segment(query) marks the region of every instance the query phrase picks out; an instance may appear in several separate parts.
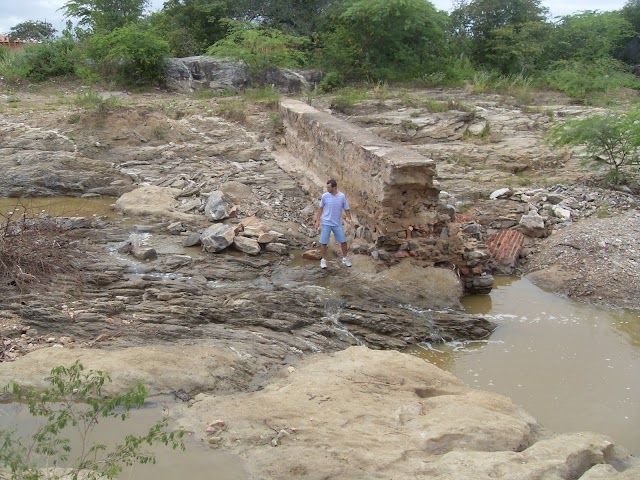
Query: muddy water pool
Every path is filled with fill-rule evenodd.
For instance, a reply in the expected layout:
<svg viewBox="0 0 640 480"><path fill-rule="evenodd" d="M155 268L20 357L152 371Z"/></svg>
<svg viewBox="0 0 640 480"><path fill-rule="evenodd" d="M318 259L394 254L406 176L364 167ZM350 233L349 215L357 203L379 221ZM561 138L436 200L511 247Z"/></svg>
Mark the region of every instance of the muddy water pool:
<svg viewBox="0 0 640 480"><path fill-rule="evenodd" d="M499 325L490 337L483 341L429 345L413 348L409 351L452 373L469 386L502 394L521 405L548 429L557 432L593 431L611 436L619 444L636 454L640 454L640 312L602 308L581 304L542 290L524 278L498 277L496 286L490 295L464 297L463 303L468 313L486 315Z"/></svg>
<svg viewBox="0 0 640 480"><path fill-rule="evenodd" d="M117 199L109 198L52 197L53 198L0 198L0 223L10 216L14 219L18 219L24 212L29 217L36 216L42 213L52 216L65 216L69 217L80 216L92 217L93 216L99 216L107 218L117 218L121 215L111 207Z"/></svg>

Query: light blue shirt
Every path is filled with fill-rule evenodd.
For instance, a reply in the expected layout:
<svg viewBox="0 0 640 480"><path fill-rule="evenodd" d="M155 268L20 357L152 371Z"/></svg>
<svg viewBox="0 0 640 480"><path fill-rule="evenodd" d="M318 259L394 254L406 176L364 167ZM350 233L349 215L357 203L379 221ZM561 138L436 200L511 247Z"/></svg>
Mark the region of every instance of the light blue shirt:
<svg viewBox="0 0 640 480"><path fill-rule="evenodd" d="M321 224L328 226L338 226L342 224L341 219L343 208L345 211L350 210L348 203L344 194L341 191L334 195L329 192L325 192L321 198L319 206L323 209L321 217Z"/></svg>

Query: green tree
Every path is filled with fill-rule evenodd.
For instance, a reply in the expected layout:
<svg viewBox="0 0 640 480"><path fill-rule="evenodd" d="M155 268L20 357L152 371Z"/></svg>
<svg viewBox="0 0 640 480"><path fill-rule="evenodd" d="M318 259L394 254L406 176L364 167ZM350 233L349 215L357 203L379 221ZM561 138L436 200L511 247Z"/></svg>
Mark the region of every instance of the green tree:
<svg viewBox="0 0 640 480"><path fill-rule="evenodd" d="M173 55L180 57L203 54L207 48L223 38L229 33L228 22L230 15L230 7L228 1L196 0L168 0L164 5L162 11L151 15L150 24L159 31L163 33L163 37L168 41Z"/></svg>
<svg viewBox="0 0 640 480"><path fill-rule="evenodd" d="M640 0L628 0L625 4L621 11L623 16L633 27L636 33L640 35Z"/></svg>
<svg viewBox="0 0 640 480"><path fill-rule="evenodd" d="M280 29L288 33L309 37L318 30L323 17L328 11L333 3L342 3L331 0L235 0L233 4L233 17L254 23L258 23L264 26Z"/></svg>
<svg viewBox="0 0 640 480"><path fill-rule="evenodd" d="M276 29L257 27L241 22L233 22L232 31L226 38L217 42L207 50L207 55L214 57L226 57L242 61L257 79L263 78L269 70L279 67L287 67L294 68L303 66L307 57L301 48L306 43L304 38L286 34Z"/></svg>
<svg viewBox="0 0 640 480"><path fill-rule="evenodd" d="M28 439L17 436L14 432L0 430L0 461L11 473L11 480L24 480L72 478L76 479L80 477L92 480L116 478L123 468L138 463L155 463L155 456L145 451L145 445L162 444L184 449L182 440L183 432L172 432L167 429L169 418L162 418L143 435L126 435L123 442L117 445L109 451L105 444L91 442L91 433L99 421L111 419L127 420L131 408L141 408L147 395L145 388L140 384L121 394L110 397L103 396L103 386L111 380L108 373L92 370L85 372L81 363L77 362L69 367L57 367L52 370L48 388L41 390L27 389L14 382L5 387L5 392L11 392L18 400L26 403L32 416L43 420L36 428L35 433ZM70 428L80 433L81 445L74 451L66 436ZM63 473L56 471L56 467L63 468ZM47 465L48 469L43 470L41 465Z"/></svg>
<svg viewBox="0 0 640 480"><path fill-rule="evenodd" d="M164 79L164 70L169 53L169 44L149 29L143 29L134 24L128 24L109 33L97 33L89 39L86 50L87 55L94 61L94 67L99 74L125 84L154 84Z"/></svg>
<svg viewBox="0 0 640 480"><path fill-rule="evenodd" d="M51 39L53 39L57 30L53 28L52 24L48 22L36 21L25 21L11 27L9 34L11 40L19 39L24 40L32 40L41 41Z"/></svg>
<svg viewBox="0 0 640 480"><path fill-rule="evenodd" d="M598 58L611 57L621 50L627 41L634 37L635 33L631 24L620 12L602 12L586 11L578 14L563 17L555 28L547 43L547 49L552 60L578 60L591 61Z"/></svg>
<svg viewBox="0 0 640 480"><path fill-rule="evenodd" d="M499 45L495 35L497 30L510 27L516 35L526 24L531 31L531 24L541 23L545 22L549 10L541 5L541 0L474 0L470 2L466 0L459 0L451 16L451 24L452 34L459 47L466 48L468 54L477 64L490 64L490 58L496 55L495 48Z"/></svg>
<svg viewBox="0 0 640 480"><path fill-rule="evenodd" d="M511 25L501 27L493 31L491 38L488 43L489 49L487 56L488 63L505 74L520 74L529 75L535 72L546 63L547 52L544 44L552 31L552 27L549 23L535 22L530 22L515 26Z"/></svg>
<svg viewBox="0 0 640 480"><path fill-rule="evenodd" d="M149 4L149 0L68 0L61 8L66 18L75 18L79 19L79 24L89 28L95 32L110 32L129 23L138 21L142 16L145 9Z"/></svg>
<svg viewBox="0 0 640 480"><path fill-rule="evenodd" d="M637 171L640 164L640 108L636 107L625 113L615 113L600 115L594 115L584 119L568 121L557 125L550 131L549 138L552 144L558 146L584 146L586 155L585 160L596 167L604 166L608 169L606 178L616 184L621 183L625 177L625 170L633 167Z"/></svg>
<svg viewBox="0 0 640 480"><path fill-rule="evenodd" d="M390 80L415 78L435 68L436 62L446 54L444 26L446 22L446 14L437 11L431 3L425 0L354 0L345 3L327 19L326 29L319 37L320 59L326 68L334 68L347 78L366 76L376 80Z"/></svg>

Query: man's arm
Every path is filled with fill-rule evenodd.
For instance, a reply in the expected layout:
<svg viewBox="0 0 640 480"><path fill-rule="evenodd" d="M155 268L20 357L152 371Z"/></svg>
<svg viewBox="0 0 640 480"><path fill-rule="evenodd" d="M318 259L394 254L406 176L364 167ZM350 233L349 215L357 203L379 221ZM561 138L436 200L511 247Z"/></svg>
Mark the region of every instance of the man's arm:
<svg viewBox="0 0 640 480"><path fill-rule="evenodd" d="M351 226L355 225L354 224L353 219L352 219L350 210L345 210L345 214Z"/></svg>
<svg viewBox="0 0 640 480"><path fill-rule="evenodd" d="M315 223L316 229L320 228L321 216L322 216L323 208L324 207L319 207L317 212L316 217Z"/></svg>

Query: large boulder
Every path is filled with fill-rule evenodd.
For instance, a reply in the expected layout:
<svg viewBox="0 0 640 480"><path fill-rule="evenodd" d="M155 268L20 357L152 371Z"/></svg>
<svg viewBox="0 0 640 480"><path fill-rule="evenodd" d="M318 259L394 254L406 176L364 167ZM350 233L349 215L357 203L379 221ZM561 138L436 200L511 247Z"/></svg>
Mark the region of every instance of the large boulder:
<svg viewBox="0 0 640 480"><path fill-rule="evenodd" d="M231 90L237 91L248 87L252 84L267 84L272 85L280 91L291 93L298 93L308 86L312 88L322 79L322 73L317 71L309 71L297 72L286 69L271 69L259 78L253 78L244 64L227 59L216 59L205 56L193 56L182 58L174 58L170 59L165 70L165 82L168 89L187 93L198 89Z"/></svg>

